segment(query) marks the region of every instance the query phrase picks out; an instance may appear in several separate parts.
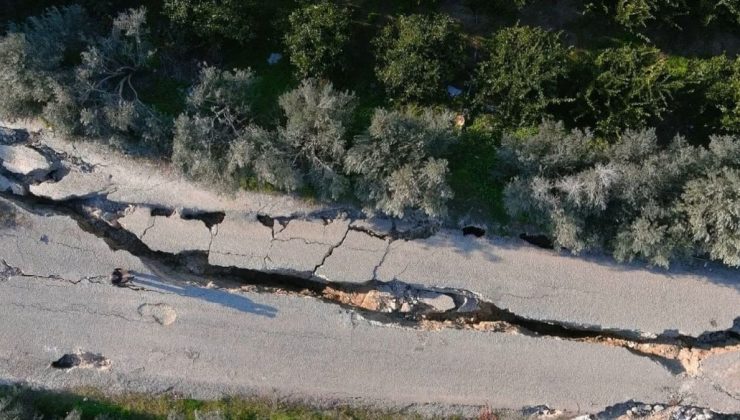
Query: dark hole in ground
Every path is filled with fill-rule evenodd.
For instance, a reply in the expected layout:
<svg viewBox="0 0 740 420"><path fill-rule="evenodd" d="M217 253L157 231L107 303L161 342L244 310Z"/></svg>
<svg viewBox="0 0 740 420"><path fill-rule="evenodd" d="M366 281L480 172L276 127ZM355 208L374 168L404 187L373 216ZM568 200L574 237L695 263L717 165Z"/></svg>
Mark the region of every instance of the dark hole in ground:
<svg viewBox="0 0 740 420"><path fill-rule="evenodd" d="M58 369L69 369L73 367L79 366L81 362L81 357L76 354L65 354L59 359L51 363L51 366Z"/></svg>
<svg viewBox="0 0 740 420"><path fill-rule="evenodd" d="M207 228L211 229L215 225L222 223L225 217L225 212L205 212L203 213L183 214L181 219L188 220L200 220L205 224Z"/></svg>
<svg viewBox="0 0 740 420"><path fill-rule="evenodd" d="M548 249L554 249L554 244L549 238L544 235L530 235L522 233L519 237L523 240L531 244L541 248Z"/></svg>
<svg viewBox="0 0 740 420"><path fill-rule="evenodd" d="M151 216L160 217L170 217L173 213L174 215L174 210L172 209L160 208L152 208L150 212Z"/></svg>
<svg viewBox="0 0 740 420"><path fill-rule="evenodd" d="M270 227L270 228L274 227L275 220L271 217L267 215L259 215L258 214L257 219L260 223L266 227Z"/></svg>
<svg viewBox="0 0 740 420"><path fill-rule="evenodd" d="M467 226L462 229L464 236L472 235L479 238L485 235L486 231L483 229L479 227L473 226Z"/></svg>
<svg viewBox="0 0 740 420"><path fill-rule="evenodd" d="M100 354L97 354L89 352L84 352L82 353L71 353L65 354L59 359L51 363L51 367L59 369L68 369L80 366L92 366L100 368L103 368L110 364L108 360Z"/></svg>

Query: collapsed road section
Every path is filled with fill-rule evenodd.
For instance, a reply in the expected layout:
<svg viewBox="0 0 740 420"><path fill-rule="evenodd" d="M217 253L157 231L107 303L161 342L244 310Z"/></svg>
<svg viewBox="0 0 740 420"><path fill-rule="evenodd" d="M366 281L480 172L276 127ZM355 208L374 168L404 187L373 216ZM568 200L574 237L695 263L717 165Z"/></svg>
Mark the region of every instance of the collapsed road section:
<svg viewBox="0 0 740 420"><path fill-rule="evenodd" d="M123 289L148 293L158 290L191 290L175 284L184 281L229 293L245 289L255 293L311 297L320 302L342 308L377 326L384 325L422 332L455 330L476 336L482 331L627 350L635 356L657 363L672 375L704 381L708 375L701 369L705 361L732 358L739 354L737 284L696 282L681 278L676 279L678 292L665 287L664 294L676 298L699 287L721 291L712 297L717 306L705 308L714 312L705 330L700 322L682 322L696 314L679 317L663 328L630 329L630 323L589 321L601 317L590 308L593 318L556 318L530 315L532 310L520 312L497 297L506 295L524 279L512 277L502 287L501 279L486 276L470 277L467 265L480 263L505 272L507 264L481 252L490 243L484 238L446 233L432 235L422 226L405 226L380 219L363 219L348 209L313 209L308 213L246 211L209 204L204 211L196 202L189 206L173 206L148 200L124 201L110 196L126 186L109 181L115 177L103 174L101 163L88 164L80 157L73 159L43 144L13 143L30 150L3 154L4 179L11 185L0 199L2 279L36 278L69 283L107 284L114 268L124 268L133 278ZM449 266L450 250L458 255L451 267L459 271L456 281L444 273L429 281L428 273L419 270L420 265L434 266L436 256L443 255ZM84 183L107 179L105 189L87 188L84 192L55 194L73 172ZM177 318L166 307L153 305L136 310L169 325ZM737 403L737 389L714 377L711 387L726 396L725 408ZM500 289L460 287L489 281ZM113 266L99 264L100 255L108 255ZM587 300L575 288L570 299ZM533 256L530 248L519 248L514 250ZM555 255L564 265L575 260ZM551 254L534 254L541 259L553 258ZM81 234L98 239L83 241ZM532 298L535 307L544 300ZM199 296L200 290L184 296Z"/></svg>

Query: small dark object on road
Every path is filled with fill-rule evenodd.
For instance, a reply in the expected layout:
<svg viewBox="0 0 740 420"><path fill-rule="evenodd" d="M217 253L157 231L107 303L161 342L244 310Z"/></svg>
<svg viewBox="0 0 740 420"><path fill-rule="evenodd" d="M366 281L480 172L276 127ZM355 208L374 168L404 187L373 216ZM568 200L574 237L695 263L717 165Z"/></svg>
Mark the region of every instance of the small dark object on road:
<svg viewBox="0 0 740 420"><path fill-rule="evenodd" d="M89 352L84 352L80 353L71 353L65 354L59 359L51 363L51 367L58 369L70 369L74 367L93 367L101 369L109 368L110 364L110 361L101 355Z"/></svg>
<svg viewBox="0 0 740 420"><path fill-rule="evenodd" d="M133 280L133 276L126 270L119 268L115 268L111 275L111 283L116 286L121 287L125 287Z"/></svg>
<svg viewBox="0 0 740 420"><path fill-rule="evenodd" d="M82 360L80 356L76 354L65 354L58 360L51 363L51 366L58 369L69 369L73 367L79 366Z"/></svg>

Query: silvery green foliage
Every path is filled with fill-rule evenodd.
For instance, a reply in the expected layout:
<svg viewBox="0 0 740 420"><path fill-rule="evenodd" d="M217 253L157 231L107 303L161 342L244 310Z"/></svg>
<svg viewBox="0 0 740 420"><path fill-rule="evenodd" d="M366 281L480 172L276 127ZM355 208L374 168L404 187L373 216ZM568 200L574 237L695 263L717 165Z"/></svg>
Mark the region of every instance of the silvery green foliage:
<svg viewBox="0 0 740 420"><path fill-rule="evenodd" d="M79 120L70 124L78 123L68 129L79 129L86 135L94 136L131 138L147 146L166 149L169 130L168 121L151 107L140 100L139 93L143 80L152 69L152 63L155 52L149 40L149 35L146 25L146 9L142 7L120 13L113 22L109 36L99 38L81 54L82 63L76 68L74 92L79 110Z"/></svg>
<svg viewBox="0 0 740 420"><path fill-rule="evenodd" d="M348 172L359 175L356 185L356 195L367 204L368 210L381 212L396 217L403 217L407 211L418 209L431 217L442 217L446 212L446 203L452 196L452 191L447 183L446 177L448 173L447 161L439 157L456 138L452 125L452 114L448 112L436 112L426 109L421 115L378 109L373 116L372 123L367 133L355 139L355 145L347 152L346 165Z"/></svg>
<svg viewBox="0 0 740 420"><path fill-rule="evenodd" d="M185 173L194 177L205 177L211 179L223 179L226 174L224 170L232 144L240 135L251 119L250 105L252 90L255 80L254 74L249 70L222 71L214 67L203 66L198 81L187 97L187 110L178 117L175 123L172 161Z"/></svg>
<svg viewBox="0 0 740 420"><path fill-rule="evenodd" d="M54 101L57 96L60 82L70 78L69 72L64 66L65 56L81 48L87 25L87 16L81 7L75 5L61 8L51 7L39 16L29 18L20 25L12 25L7 35L0 39L0 83L3 87L3 92L0 96L0 118L11 119L33 117L40 113L45 104Z"/></svg>
<svg viewBox="0 0 740 420"><path fill-rule="evenodd" d="M305 181L314 188L322 198L338 199L347 190L348 181L342 174L343 161L346 153L346 137L347 127L352 117L356 103L353 93L336 91L330 83L310 79L302 82L299 87L281 96L279 103L286 116L286 125L279 130L279 140L290 153L290 158L300 172L304 174Z"/></svg>
<svg viewBox="0 0 740 420"><path fill-rule="evenodd" d="M280 189L291 191L305 185L311 186L322 199L338 199L347 191L348 181L342 174L342 166L346 151L346 128L354 110L355 99L353 94L335 91L330 83L310 79L302 82L300 86L280 97L279 103L285 114L286 123L273 132L254 126L249 126L240 131L229 152L229 173L241 179L245 178L254 179L260 184L269 184Z"/></svg>
<svg viewBox="0 0 740 420"><path fill-rule="evenodd" d="M291 155L284 145L279 132L267 130L257 126L251 125L241 131L239 137L235 139L231 146L227 168L228 172L233 176L256 180L259 185L270 185L282 190L293 191L302 185L301 175L292 163Z"/></svg>
<svg viewBox="0 0 740 420"><path fill-rule="evenodd" d="M730 266L740 266L740 141L733 137L712 137L707 156L707 173L687 183L682 197L681 210L685 212L688 223L688 228L693 240L697 243L700 251L708 253L711 258L719 260Z"/></svg>
<svg viewBox="0 0 740 420"><path fill-rule="evenodd" d="M613 144L606 144L595 139L590 132L578 131L567 132L562 125L544 122L537 134L523 138L507 135L502 142L502 155L512 157L515 165L520 168L519 173L506 187L505 200L509 214L538 226L553 239L556 244L577 253L588 249L607 248L620 260L644 259L655 265L666 266L674 259L692 252L692 244L680 211L677 207L686 181L702 174L712 160L707 151L689 145L677 137L667 148L659 146L654 130L630 131L621 134Z"/></svg>

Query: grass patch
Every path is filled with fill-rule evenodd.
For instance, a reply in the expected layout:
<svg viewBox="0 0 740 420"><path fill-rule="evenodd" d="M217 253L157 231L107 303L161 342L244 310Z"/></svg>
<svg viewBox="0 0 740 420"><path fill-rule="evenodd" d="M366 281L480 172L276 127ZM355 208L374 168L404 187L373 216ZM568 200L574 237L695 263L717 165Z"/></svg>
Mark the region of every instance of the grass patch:
<svg viewBox="0 0 740 420"><path fill-rule="evenodd" d="M0 418L27 419L78 419L83 420L140 419L144 420L173 419L193 420L198 419L260 419L283 420L295 419L318 420L332 420L351 419L355 420L396 419L422 419L422 415L409 413L340 406L329 409L321 409L299 404L289 404L261 399L230 398L214 401L202 401L190 399L180 399L168 396L129 395L110 397L90 389L79 389L72 392L63 392L32 390L24 387L0 386ZM522 418L514 413L503 412L492 418Z"/></svg>
<svg viewBox="0 0 740 420"><path fill-rule="evenodd" d="M459 142L451 147L448 157L450 172L449 183L456 195L450 204L450 208L453 215L461 216L468 215L476 219L490 220L504 224L508 219L503 202L503 193L504 185L493 177L492 170L496 167L497 161L496 145L492 134L486 134L470 130L463 134Z"/></svg>

